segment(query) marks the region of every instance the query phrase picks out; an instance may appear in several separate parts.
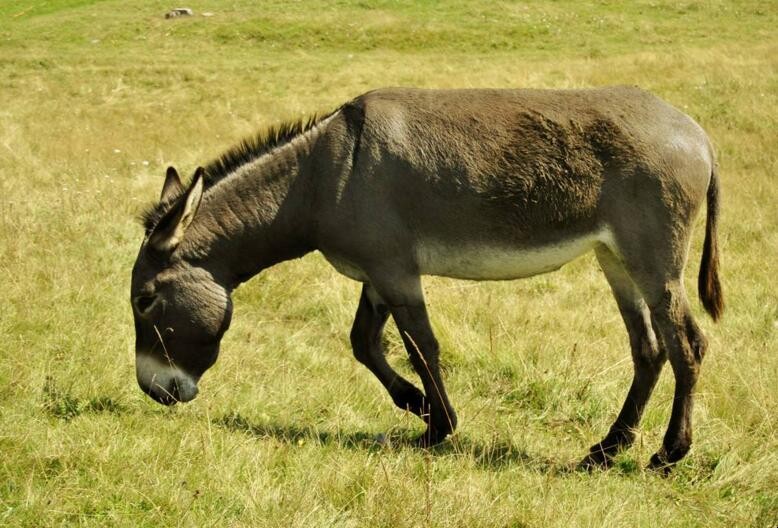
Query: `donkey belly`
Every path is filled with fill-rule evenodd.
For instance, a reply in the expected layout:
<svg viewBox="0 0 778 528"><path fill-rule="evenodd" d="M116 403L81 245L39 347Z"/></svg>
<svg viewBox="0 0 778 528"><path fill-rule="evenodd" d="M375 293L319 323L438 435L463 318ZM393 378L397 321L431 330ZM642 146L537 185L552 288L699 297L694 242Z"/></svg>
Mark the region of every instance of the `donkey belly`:
<svg viewBox="0 0 778 528"><path fill-rule="evenodd" d="M417 262L420 274L474 280L507 280L527 277L556 270L568 262L592 249L599 244L613 246L611 232L606 227L598 231L573 237L542 246L520 247L501 246L494 244L482 244L472 241L464 243L443 243L436 241L421 242L416 248Z"/></svg>

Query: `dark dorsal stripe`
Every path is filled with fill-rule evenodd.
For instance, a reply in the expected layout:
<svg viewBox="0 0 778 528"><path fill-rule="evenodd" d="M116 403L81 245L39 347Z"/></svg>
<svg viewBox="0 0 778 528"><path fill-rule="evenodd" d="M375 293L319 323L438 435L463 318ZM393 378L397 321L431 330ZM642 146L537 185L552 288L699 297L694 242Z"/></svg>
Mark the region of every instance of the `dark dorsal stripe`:
<svg viewBox="0 0 778 528"><path fill-rule="evenodd" d="M269 152L292 141L296 137L307 132L325 119L337 112L336 110L326 114L315 114L309 117L291 121L282 122L243 140L238 144L228 150L205 166L204 182L206 191L214 185L231 174L244 165L249 163ZM161 219L181 197L183 192L168 200L150 205L140 214L140 220L147 234L151 232Z"/></svg>

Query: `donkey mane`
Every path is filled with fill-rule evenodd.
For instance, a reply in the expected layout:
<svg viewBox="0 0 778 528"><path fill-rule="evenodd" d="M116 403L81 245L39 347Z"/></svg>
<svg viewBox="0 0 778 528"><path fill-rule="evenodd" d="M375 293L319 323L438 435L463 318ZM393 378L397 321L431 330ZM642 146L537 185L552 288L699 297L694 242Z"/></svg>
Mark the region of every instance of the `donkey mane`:
<svg viewBox="0 0 778 528"><path fill-rule="evenodd" d="M295 120L281 122L242 140L205 166L204 187L206 191L244 165L253 161L277 148L287 144L300 135L305 133L338 111L338 109L324 114L315 114ZM168 200L148 205L139 215L139 220L147 233L151 233L158 223L180 198L184 193L183 189L182 192Z"/></svg>

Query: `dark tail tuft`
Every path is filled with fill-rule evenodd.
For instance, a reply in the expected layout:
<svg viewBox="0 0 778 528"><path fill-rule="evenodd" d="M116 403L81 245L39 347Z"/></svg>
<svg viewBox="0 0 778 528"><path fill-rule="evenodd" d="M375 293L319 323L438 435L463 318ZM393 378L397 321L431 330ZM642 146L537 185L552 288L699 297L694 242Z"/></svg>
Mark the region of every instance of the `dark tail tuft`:
<svg viewBox="0 0 778 528"><path fill-rule="evenodd" d="M699 297L706 311L710 314L714 321L718 321L724 312L724 303L723 294L719 277L719 259L717 239L717 221L719 213L719 204L718 189L719 185L717 172L715 165L711 173L711 178L707 193L707 212L706 229L700 269L698 280Z"/></svg>

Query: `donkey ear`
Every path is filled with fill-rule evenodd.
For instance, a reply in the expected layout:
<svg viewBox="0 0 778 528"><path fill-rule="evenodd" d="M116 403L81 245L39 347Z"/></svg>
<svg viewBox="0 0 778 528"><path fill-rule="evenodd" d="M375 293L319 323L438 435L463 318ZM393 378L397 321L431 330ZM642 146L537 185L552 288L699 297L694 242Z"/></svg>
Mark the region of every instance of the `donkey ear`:
<svg viewBox="0 0 778 528"><path fill-rule="evenodd" d="M204 186L204 169L200 166L195 173L189 188L159 222L149 238L149 244L160 251L168 252L173 250L182 240L185 232L191 223L201 202Z"/></svg>
<svg viewBox="0 0 778 528"><path fill-rule="evenodd" d="M183 186L179 176L175 168L171 166L167 168L165 180L160 197L160 203L171 199L175 196L180 195L183 190Z"/></svg>

